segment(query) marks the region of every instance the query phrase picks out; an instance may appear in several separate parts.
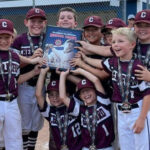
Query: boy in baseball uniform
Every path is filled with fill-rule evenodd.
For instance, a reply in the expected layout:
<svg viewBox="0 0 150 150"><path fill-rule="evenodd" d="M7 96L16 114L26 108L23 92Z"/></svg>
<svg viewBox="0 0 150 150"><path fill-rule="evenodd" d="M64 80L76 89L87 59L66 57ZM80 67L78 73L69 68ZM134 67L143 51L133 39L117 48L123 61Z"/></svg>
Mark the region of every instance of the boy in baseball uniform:
<svg viewBox="0 0 150 150"><path fill-rule="evenodd" d="M116 103L117 114L118 122L118 131L120 147L121 150L142 150L149 149L149 128L150 114L149 110L150 106L150 86L149 82L138 79L135 75L135 70L139 70L142 69L138 66L143 66L142 62L134 55L133 56L133 51L136 45L136 41L137 37L134 31L133 31L128 28L120 28L112 31L112 47L116 57L109 58L104 61L100 62L99 68L103 68L100 74L96 74L101 78L105 78L111 75L113 88L112 102Z"/></svg>
<svg viewBox="0 0 150 150"><path fill-rule="evenodd" d="M110 111L110 102L109 98L105 95L105 92L98 78L90 73L80 68L79 68L71 72L77 75L78 74L82 75L89 79L83 79L78 83L77 87L77 91L75 95L71 98L68 97L66 93L66 89L65 84L66 78L69 73L69 69L65 72L61 72L60 79L60 86L59 90L61 99L68 108L68 112L72 114L74 116L80 116L81 121L81 125L82 141L83 145L82 150L113 150L112 143L114 139L114 134L112 117ZM76 100L80 100L84 103L82 104L80 103Z"/></svg>
<svg viewBox="0 0 150 150"><path fill-rule="evenodd" d="M80 123L80 119L78 117L74 117L68 113L66 106L63 104L59 96L59 81L57 80L51 80L48 85L46 90L48 94L48 100L50 103L50 105L48 104L46 100L46 96L45 92L43 92L45 78L47 71L48 73L49 68L48 67L45 69L41 69L36 88L36 95L39 106L41 113L48 121L51 127L51 133L54 139L54 140L56 147L57 150L81 150L82 146L81 135ZM52 145L49 145L49 149L50 147Z"/></svg>
<svg viewBox="0 0 150 150"><path fill-rule="evenodd" d="M0 141L3 141L3 137L4 139L4 144L6 149L9 150L21 150L23 149L22 142L22 138L21 117L17 102L18 90L18 85L17 83L20 72L20 62L29 63L33 64L37 62L37 58L34 62L33 60L35 59L30 60L32 59L22 57L15 53L13 51L10 47L13 41L14 35L14 29L13 24L10 20L4 19L0 19Z"/></svg>
<svg viewBox="0 0 150 150"><path fill-rule="evenodd" d="M22 117L22 130L23 138L24 150L34 150L38 134L38 132L43 126L43 118L38 109L35 94L35 89L38 76L34 76L29 80L20 85L19 86L18 90L19 90L18 102L20 109ZM29 29L28 30L27 32L22 34L16 38L12 46L15 50L17 50L20 55L33 59L34 58L43 56L43 52L41 48L44 40L44 36L45 36L43 32L46 26L47 21L45 12L42 9L38 8L32 8L27 12L26 17L24 21L25 26ZM34 65L32 65L22 64L21 73L22 74L30 72L34 67Z"/></svg>

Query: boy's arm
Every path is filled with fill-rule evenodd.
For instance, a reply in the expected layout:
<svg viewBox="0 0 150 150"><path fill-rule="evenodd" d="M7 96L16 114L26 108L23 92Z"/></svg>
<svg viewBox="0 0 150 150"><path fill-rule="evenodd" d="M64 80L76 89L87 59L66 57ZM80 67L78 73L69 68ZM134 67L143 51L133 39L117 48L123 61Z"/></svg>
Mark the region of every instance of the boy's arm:
<svg viewBox="0 0 150 150"><path fill-rule="evenodd" d="M103 70L95 68L87 64L82 60L80 59L82 58L78 58L77 60L76 58L76 62L74 62L73 66L79 66L79 67L84 69L85 70L86 70L91 73L100 78L100 79L104 79L110 76L109 75L108 73L107 73Z"/></svg>
<svg viewBox="0 0 150 150"><path fill-rule="evenodd" d="M141 132L144 128L145 124L145 120L148 112L150 109L150 95L145 95L147 96L144 96L142 105L142 109L138 118L135 123L133 127L133 131L136 133L141 133Z"/></svg>
<svg viewBox="0 0 150 150"><path fill-rule="evenodd" d="M77 47L78 49L86 54L87 51L90 52L94 54L98 54L99 55L108 57L109 56L113 56L113 55L110 48L112 47L110 46L99 46L88 43L84 41L78 41L78 43L83 47Z"/></svg>
<svg viewBox="0 0 150 150"><path fill-rule="evenodd" d="M103 87L99 79L91 73L83 69L79 68L77 69L71 72L73 72L73 73L82 75L91 81L95 86L96 90L104 94L105 94L104 88Z"/></svg>
<svg viewBox="0 0 150 150"><path fill-rule="evenodd" d="M42 58L43 56L43 50L41 48L37 48L39 49L36 49L31 57L29 57L23 56L19 54L19 56L21 63L21 67L24 67L29 64L37 64L37 63L41 64L42 63L43 64L42 60L43 62L44 58Z"/></svg>
<svg viewBox="0 0 150 150"><path fill-rule="evenodd" d="M23 84L21 83L25 82L35 76L39 74L40 72L40 70L39 65L36 65L34 69L29 72L28 72L24 74L20 75L17 82L19 83L17 84Z"/></svg>
<svg viewBox="0 0 150 150"><path fill-rule="evenodd" d="M20 55L19 56L21 62L21 66L23 63L25 67L25 63L26 65L29 64L37 64L38 63L42 65L46 63L46 60L44 58L40 57L30 58Z"/></svg>
<svg viewBox="0 0 150 150"><path fill-rule="evenodd" d="M80 81L81 79L78 77L74 75L70 74L67 75L67 80L68 80L75 84L76 86ZM56 73L60 75L61 73L61 71L59 71L59 68L56 68Z"/></svg>
<svg viewBox="0 0 150 150"><path fill-rule="evenodd" d="M42 68L37 82L35 95L36 95L37 100L40 107L41 110L44 106L44 99L45 101L44 97L42 93L42 91L44 84L46 73L48 72L49 68L48 66L47 68L43 69Z"/></svg>
<svg viewBox="0 0 150 150"><path fill-rule="evenodd" d="M90 65L97 68L103 69L102 62L101 64L102 60L101 59L97 59L91 58L87 56L82 52L78 52L76 55L76 57L72 59L72 62L76 61L74 62L78 61L78 57L80 60L80 58L85 62Z"/></svg>
<svg viewBox="0 0 150 150"><path fill-rule="evenodd" d="M80 81L81 79L78 77L71 74L70 73L67 77L67 81L68 80L75 84L76 86Z"/></svg>
<svg viewBox="0 0 150 150"><path fill-rule="evenodd" d="M70 102L70 98L67 96L66 89L66 80L68 73L69 75L69 70L65 71L67 72L61 72L60 77L59 86L59 90L60 98L67 107L69 107Z"/></svg>

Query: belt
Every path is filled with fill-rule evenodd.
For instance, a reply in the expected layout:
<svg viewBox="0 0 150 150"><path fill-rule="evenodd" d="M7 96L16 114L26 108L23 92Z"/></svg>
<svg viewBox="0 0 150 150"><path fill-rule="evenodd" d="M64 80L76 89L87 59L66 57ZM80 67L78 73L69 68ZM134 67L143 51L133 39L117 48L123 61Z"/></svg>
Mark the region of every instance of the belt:
<svg viewBox="0 0 150 150"><path fill-rule="evenodd" d="M134 109L139 107L140 106L136 103L132 104L130 104L131 109ZM121 112L123 110L122 105L118 105L118 108Z"/></svg>
<svg viewBox="0 0 150 150"><path fill-rule="evenodd" d="M15 95L11 95L8 99L8 97L0 97L0 101L6 101L10 102L14 100L16 97Z"/></svg>

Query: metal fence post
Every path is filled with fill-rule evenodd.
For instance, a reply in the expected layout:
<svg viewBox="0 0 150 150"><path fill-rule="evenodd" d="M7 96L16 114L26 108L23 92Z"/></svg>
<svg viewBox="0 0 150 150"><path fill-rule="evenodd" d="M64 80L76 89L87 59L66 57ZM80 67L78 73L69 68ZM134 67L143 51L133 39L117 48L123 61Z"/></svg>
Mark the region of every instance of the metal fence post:
<svg viewBox="0 0 150 150"><path fill-rule="evenodd" d="M149 9L149 0L147 0L147 4L146 7L147 5L146 9Z"/></svg>
<svg viewBox="0 0 150 150"><path fill-rule="evenodd" d="M35 8L35 0L31 0L33 1L33 8Z"/></svg>
<svg viewBox="0 0 150 150"><path fill-rule="evenodd" d="M126 4L127 0L122 0L122 9L123 7L122 12L124 22L126 22L126 17L127 9L126 11L127 7L127 2Z"/></svg>

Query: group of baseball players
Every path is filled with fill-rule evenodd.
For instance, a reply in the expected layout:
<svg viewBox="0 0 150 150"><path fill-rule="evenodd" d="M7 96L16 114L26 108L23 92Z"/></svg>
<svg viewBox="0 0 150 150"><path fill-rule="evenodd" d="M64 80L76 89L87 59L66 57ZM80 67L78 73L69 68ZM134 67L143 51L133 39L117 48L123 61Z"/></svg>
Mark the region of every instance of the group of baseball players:
<svg viewBox="0 0 150 150"><path fill-rule="evenodd" d="M139 12L134 16L128 18L134 22L133 27L128 27L120 18L112 18L104 25L100 16L90 16L84 19L82 30L83 32L83 41L77 41L80 45L77 49L79 50L75 57L68 63L77 69L71 70L60 71L58 67L56 70L51 69L43 57L44 53L42 49L45 36L44 30L47 24L47 20L45 11L39 8L32 8L27 12L24 23L28 30L20 35L15 35L12 21L5 19L0 19L0 150L34 150L38 136L38 132L43 126L44 118L49 122L50 128L49 150L54 150L146 150L150 150L150 70L150 10L143 10ZM73 8L65 7L58 11L58 17L56 25L59 27L74 29L77 27L77 13ZM47 84L47 77L49 81Z"/></svg>

